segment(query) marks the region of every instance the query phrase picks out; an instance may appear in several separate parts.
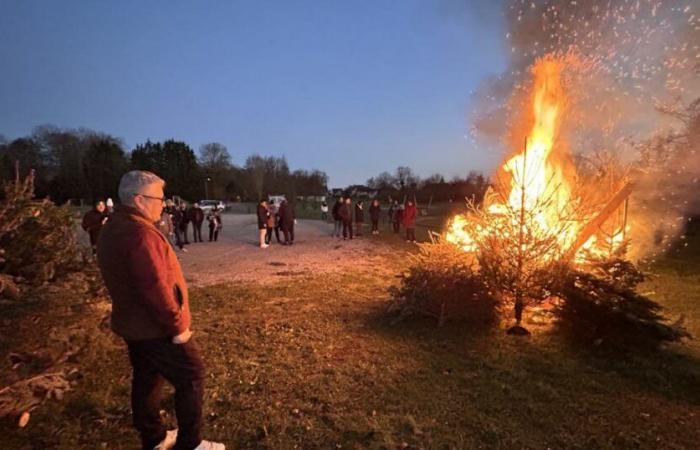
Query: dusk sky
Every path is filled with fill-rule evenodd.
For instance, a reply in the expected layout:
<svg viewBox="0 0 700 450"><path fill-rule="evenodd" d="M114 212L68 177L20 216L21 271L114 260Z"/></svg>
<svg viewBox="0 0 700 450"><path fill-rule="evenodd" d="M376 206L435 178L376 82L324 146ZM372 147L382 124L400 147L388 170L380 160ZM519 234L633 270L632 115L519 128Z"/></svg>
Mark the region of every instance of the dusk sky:
<svg viewBox="0 0 700 450"><path fill-rule="evenodd" d="M143 141L173 138L187 142L196 152L206 142L221 142L227 147L235 164L242 165L246 156L255 153L286 157L292 169L321 169L330 176L330 188L362 183L372 176L405 164L423 177L438 172L446 176L465 175L471 169L491 171L501 156L484 149L476 149L468 136L471 95L487 77L499 74L506 66L505 29L498 2L458 0L278 1L64 1L0 0L0 133L8 139L28 135L36 125L51 124L64 128L89 128L122 138L128 151Z"/></svg>

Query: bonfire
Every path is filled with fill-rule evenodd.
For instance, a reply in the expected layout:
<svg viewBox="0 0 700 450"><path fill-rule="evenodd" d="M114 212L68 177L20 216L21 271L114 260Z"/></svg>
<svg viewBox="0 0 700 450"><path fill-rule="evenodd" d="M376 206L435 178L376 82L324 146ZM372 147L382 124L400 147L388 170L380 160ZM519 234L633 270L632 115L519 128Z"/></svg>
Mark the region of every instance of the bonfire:
<svg viewBox="0 0 700 450"><path fill-rule="evenodd" d="M517 334L529 334L521 325L524 308L529 304L555 299L562 290L562 280L572 280L572 274L591 273L611 261L622 262L629 246L628 199L633 189L633 175L623 170L608 170L603 177L592 179L578 173L560 133L568 108L572 107L565 88L564 74L568 64L581 64L573 55L558 57L552 55L539 59L532 67L533 84L530 93L530 110L523 111L525 128L519 135L524 135L521 147L508 157L494 176L495 181L480 204L468 203L468 213L451 218L444 239L472 257L475 271L485 282L492 294L513 304L516 324L508 331ZM617 267L631 267L623 264Z"/></svg>

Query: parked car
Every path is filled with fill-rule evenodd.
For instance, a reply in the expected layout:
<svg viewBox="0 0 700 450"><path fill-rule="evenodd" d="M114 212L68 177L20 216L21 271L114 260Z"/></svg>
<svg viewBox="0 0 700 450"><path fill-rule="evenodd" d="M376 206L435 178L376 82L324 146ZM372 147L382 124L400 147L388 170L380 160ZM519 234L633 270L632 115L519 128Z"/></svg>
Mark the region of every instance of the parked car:
<svg viewBox="0 0 700 450"><path fill-rule="evenodd" d="M200 207L205 213L210 211L215 207L221 211L225 210L226 206L224 202L219 200L200 200L198 203Z"/></svg>

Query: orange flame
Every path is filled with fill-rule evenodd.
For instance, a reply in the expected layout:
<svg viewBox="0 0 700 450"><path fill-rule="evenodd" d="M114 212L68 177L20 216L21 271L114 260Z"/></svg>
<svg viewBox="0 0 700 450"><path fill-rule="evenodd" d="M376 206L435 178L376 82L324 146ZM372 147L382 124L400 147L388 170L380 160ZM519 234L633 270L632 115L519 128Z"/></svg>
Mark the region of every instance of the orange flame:
<svg viewBox="0 0 700 450"><path fill-rule="evenodd" d="M562 82L562 73L565 61L548 56L540 60L533 66L534 88L532 94L532 124L523 150L510 158L503 164L503 170L510 178L505 187L510 190L495 201L486 198L484 202L485 211L495 219L518 221L518 215L522 219L521 213L527 213L527 232L539 237L552 236L559 245L546 258L556 258L572 246L581 230L583 220L575 220L575 209L580 200L571 193L576 174L572 168L567 169L564 164L567 156L562 146L556 144L560 126L568 101ZM469 216L457 215L448 226L446 240L457 245L465 251L471 252L477 249L477 241L483 234L494 231L469 226ZM598 244L594 235L584 246L585 252L594 253Z"/></svg>

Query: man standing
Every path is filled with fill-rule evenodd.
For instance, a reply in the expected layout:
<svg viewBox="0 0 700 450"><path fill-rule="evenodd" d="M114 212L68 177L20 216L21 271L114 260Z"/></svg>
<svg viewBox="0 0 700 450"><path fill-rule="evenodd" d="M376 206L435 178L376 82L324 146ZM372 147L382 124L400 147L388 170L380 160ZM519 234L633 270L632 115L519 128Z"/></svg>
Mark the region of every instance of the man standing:
<svg viewBox="0 0 700 450"><path fill-rule="evenodd" d="M340 196L336 201L332 208L331 214L334 221L334 230L332 236L340 238L342 225L342 220L339 214L339 210L344 204L344 197Z"/></svg>
<svg viewBox="0 0 700 450"><path fill-rule="evenodd" d="M140 435L143 449L206 450L224 450L224 444L201 440L204 365L199 350L192 338L188 291L177 257L165 238L154 224L160 219L164 201L164 181L152 173L143 171L130 171L121 178L118 192L121 202L102 231L98 243L98 263L112 302L111 329L125 340L133 371L131 399L134 425ZM175 406L179 430L165 432L159 412L161 390L164 379L175 387Z"/></svg>
<svg viewBox="0 0 700 450"><path fill-rule="evenodd" d="M408 200L404 208L402 219L403 224L406 230L406 242L416 242L415 234L415 230L417 213L417 208L414 201Z"/></svg>
<svg viewBox="0 0 700 450"><path fill-rule="evenodd" d="M180 229L182 233L185 245L189 245L188 234L188 225L190 221L190 215L187 210L187 205L184 201L180 205L181 218L180 223Z"/></svg>
<svg viewBox="0 0 700 450"><path fill-rule="evenodd" d="M347 239L349 234L349 239L353 240L353 233L352 220L353 216L352 211L352 202L350 197L346 198L344 203L340 206L338 214L342 222L342 226L343 240Z"/></svg>
<svg viewBox="0 0 700 450"><path fill-rule="evenodd" d="M284 241L283 245L292 245L294 242L294 232L295 212L292 206L286 201L288 200L283 200L280 205L278 212L280 221L280 226L283 232L285 241Z"/></svg>
<svg viewBox="0 0 700 450"><path fill-rule="evenodd" d="M259 203L257 207L257 218L259 234L259 241L260 248L268 248L269 246L266 241L267 228L267 224L269 216L269 213L266 200L262 199Z"/></svg>
<svg viewBox="0 0 700 450"><path fill-rule="evenodd" d="M193 225L193 235L194 242L202 242L202 235L201 237L202 226L205 216L204 211L200 208L198 203L194 203L193 207L188 211L191 221Z"/></svg>
<svg viewBox="0 0 700 450"><path fill-rule="evenodd" d="M104 202L100 200L96 203L94 208L87 212L84 216L81 224L83 229L88 232L93 256L96 256L97 243L101 228L107 220L108 216Z"/></svg>
<svg viewBox="0 0 700 450"><path fill-rule="evenodd" d="M364 216L363 201L358 199L355 206L355 236L362 236L364 220Z"/></svg>

